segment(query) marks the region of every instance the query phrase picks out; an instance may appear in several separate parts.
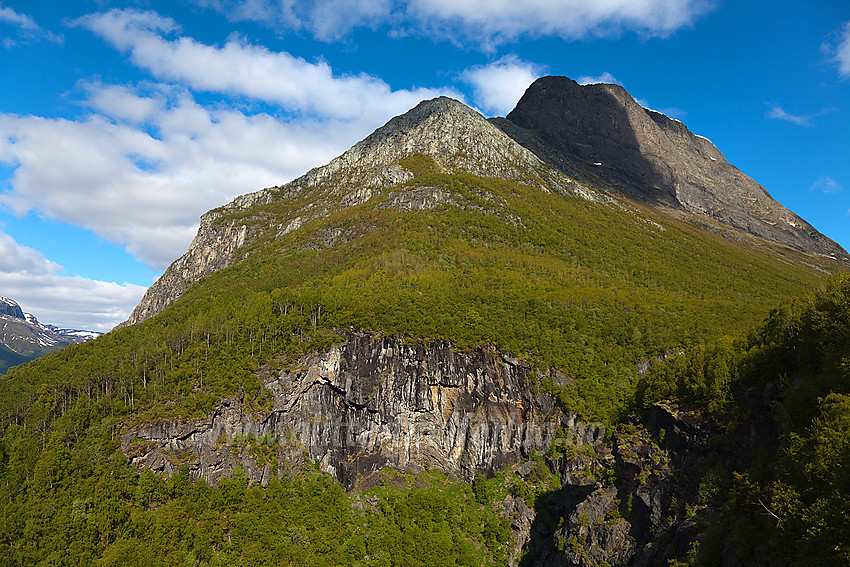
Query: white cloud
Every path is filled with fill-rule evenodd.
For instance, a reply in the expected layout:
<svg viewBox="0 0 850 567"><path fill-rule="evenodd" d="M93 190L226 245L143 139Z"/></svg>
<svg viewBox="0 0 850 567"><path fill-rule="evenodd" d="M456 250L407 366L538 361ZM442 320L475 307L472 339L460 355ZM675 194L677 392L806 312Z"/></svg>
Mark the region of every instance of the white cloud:
<svg viewBox="0 0 850 567"><path fill-rule="evenodd" d="M6 34L2 41L3 46L8 49L18 44L21 40L28 41L39 39L46 39L56 42L61 42L61 37L55 35L42 29L34 20L31 16L17 12L11 8L3 6L0 2L0 23L7 24L13 26L17 29L15 34Z"/></svg>
<svg viewBox="0 0 850 567"><path fill-rule="evenodd" d="M21 14L10 8L0 5L0 22L7 23L28 31L38 31L40 28L31 17L25 14Z"/></svg>
<svg viewBox="0 0 850 567"><path fill-rule="evenodd" d="M289 55L231 41L221 48L203 45L190 38L170 40L161 35L179 30L173 21L150 12L114 11L80 20L157 77L182 82L185 86L150 83L128 86L80 83L89 113L77 121L0 114L0 161L15 169L8 181L11 189L0 194L0 203L20 214L36 210L47 217L84 227L112 242L125 245L130 254L159 271L186 250L202 213L245 193L284 183L331 159L395 115L407 110L424 98L455 93L449 89L394 90L373 76L335 77L326 62L309 63ZM231 100L209 107L199 104L186 87L254 98L285 110L285 120L265 113L247 113L225 107L241 105Z"/></svg>
<svg viewBox="0 0 850 567"><path fill-rule="evenodd" d="M846 78L850 78L850 20L844 24L840 34L839 44L836 49L835 58L839 66L839 71L840 75Z"/></svg>
<svg viewBox="0 0 850 567"><path fill-rule="evenodd" d="M618 80L610 73L606 71L600 75L595 77L591 76L581 76L575 81L581 85L600 84L614 84L622 86L622 82Z"/></svg>
<svg viewBox="0 0 850 567"><path fill-rule="evenodd" d="M172 101L139 96L126 87L100 87L89 85L94 113L81 121L0 115L0 159L16 168L10 180L11 190L0 195L0 203L9 206L19 215L35 210L48 217L84 227L112 242L126 245L129 252L158 271L186 250L197 228L199 215L230 200L235 196L289 180L330 159L360 135L360 125L337 122L283 123L266 114L247 115L231 110L209 110L197 104L187 92L171 93ZM122 121L128 117L145 125Z"/></svg>
<svg viewBox="0 0 850 567"><path fill-rule="evenodd" d="M56 271L62 268L57 264L46 260L42 254L36 250L18 245L11 236L0 231L0 274L17 273L30 276L42 276Z"/></svg>
<svg viewBox="0 0 850 567"><path fill-rule="evenodd" d="M144 293L146 288L131 284L120 284L89 279L78 276L70 277L60 275L61 266L47 259L40 253L30 248L19 245L12 237L0 231L0 294L11 298L20 304L24 311L32 313L43 323L49 323L57 326L99 331L107 331L127 318Z"/></svg>
<svg viewBox="0 0 850 567"><path fill-rule="evenodd" d="M158 79L178 82L193 89L249 98L276 104L288 109L325 118L364 119L364 114L373 121L403 112L422 100L445 94L459 95L451 91L430 89L393 90L383 81L370 75L336 76L324 60L313 63L284 52L273 52L263 47L248 44L233 38L221 47L206 45L187 37L167 41L160 33L176 32L177 26L173 21L148 12L129 10L113 10L83 18L79 22L101 36L119 50L128 52L134 64L148 71Z"/></svg>
<svg viewBox="0 0 850 567"><path fill-rule="evenodd" d="M632 30L647 36L664 36L693 23L697 18L713 9L717 2L713 0L527 0L520 2L512 0L316 0L309 2L296 2L292 0L194 0L198 4L219 10L233 19L258 21L276 29L306 29L321 39L334 39L356 27L390 25L397 30L431 34L444 38L463 37L485 45L526 36L555 36L570 39L619 33L624 30Z"/></svg>
<svg viewBox="0 0 850 567"><path fill-rule="evenodd" d="M826 194L832 194L841 192L844 188L831 177L826 176L817 180L810 189L820 191Z"/></svg>
<svg viewBox="0 0 850 567"><path fill-rule="evenodd" d="M785 121L802 126L811 126L811 122L809 117L800 115L794 115L787 112L779 104L772 104L770 109L767 113L767 117L772 119Z"/></svg>
<svg viewBox="0 0 850 567"><path fill-rule="evenodd" d="M791 114L778 104L769 104L770 108L766 115L770 119L786 121L795 124L808 127L813 126L813 119L817 118L834 111L834 108L827 108L812 114L800 115Z"/></svg>
<svg viewBox="0 0 850 567"><path fill-rule="evenodd" d="M309 2L298 2L294 0L193 0L196 4L219 11L231 21L252 21L261 23L278 30L308 30L318 38L324 40L335 40L357 27L377 27L393 19L393 15L399 13L399 3L392 0L316 0Z"/></svg>
<svg viewBox="0 0 850 567"><path fill-rule="evenodd" d="M472 86L475 104L488 114L504 116L511 111L525 92L528 86L542 74L542 70L538 65L520 60L515 56L507 56L487 65L472 67L463 73L462 78Z"/></svg>

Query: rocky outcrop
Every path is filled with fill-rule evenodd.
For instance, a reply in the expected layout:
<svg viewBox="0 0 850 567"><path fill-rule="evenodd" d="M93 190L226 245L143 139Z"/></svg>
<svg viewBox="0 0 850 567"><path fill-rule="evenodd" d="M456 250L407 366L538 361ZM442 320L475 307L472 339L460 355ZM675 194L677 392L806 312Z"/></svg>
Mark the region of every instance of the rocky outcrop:
<svg viewBox="0 0 850 567"><path fill-rule="evenodd" d="M558 409L552 397L537 390L535 374L528 365L492 348L461 351L445 340L413 341L371 333L346 332L342 342L324 352L305 357L293 368L265 374L266 410L250 409L242 399L225 399L208 417L190 420L171 419L137 425L122 436L121 447L133 466L169 474L184 466L191 478L216 483L241 466L250 481L265 484L273 477L314 468L334 476L348 488L369 487L386 467L413 473L436 468L465 481L504 470L530 486L548 477L554 489L534 497L513 491L498 505L513 529L512 563L552 566L635 565L666 565L669 559L680 556L695 537L693 520L683 515L683 504L695 500L698 478L694 473L700 459L714 450L710 441L715 434L696 416L663 403L653 407L638 421L620 425L607 436L602 424L585 424Z"/></svg>
<svg viewBox="0 0 850 567"><path fill-rule="evenodd" d="M630 534L631 524L620 516L616 489L612 487L603 487L596 490L578 504L569 516L564 526L555 532L556 541L568 564L583 567L592 567L606 563L610 565L625 565L635 553L635 540Z"/></svg>
<svg viewBox="0 0 850 567"><path fill-rule="evenodd" d="M242 196L225 206L209 212L202 216L199 229L187 252L169 266L163 275L149 288L126 322L119 324L117 328L140 322L160 312L180 297L190 285L202 277L232 265L242 258L240 251L245 245L248 239L248 227L245 223L234 220L223 220L230 214L248 209L255 204L262 204L271 200L271 193L265 190L253 194Z"/></svg>
<svg viewBox="0 0 850 567"><path fill-rule="evenodd" d="M7 316L16 319L25 319L24 314L21 308L14 300L0 296L0 316Z"/></svg>
<svg viewBox="0 0 850 567"><path fill-rule="evenodd" d="M460 479L471 480L475 474L499 471L527 457L532 450L545 450L564 417L548 394L536 393L529 367L490 348L461 352L445 341L409 342L369 333L348 333L343 342L328 351L303 359L295 370L284 370L268 378L265 386L273 398L273 409L259 414L248 411L240 400L225 400L210 416L195 421L170 420L137 426L123 436L122 447L134 465L169 473L185 465L192 477L214 482L240 464L253 482L263 482L295 465L314 463L349 486L386 466L413 472L436 467Z"/></svg>
<svg viewBox="0 0 850 567"><path fill-rule="evenodd" d="M507 119L495 122L507 133L565 174L599 188L605 188L649 204L702 216L765 239L809 253L831 256L850 261L850 257L841 247L773 199L764 188L730 164L710 141L692 133L680 122L641 106L621 86L609 84L580 85L565 77L543 77L532 84Z"/></svg>
<svg viewBox="0 0 850 567"><path fill-rule="evenodd" d="M516 466L508 473L532 485L548 474L556 480L552 490L536 494L533 508L529 506L528 497L512 491L500 505L516 536L512 557L517 558L524 553L521 565L536 565L549 567L634 566L667 565L670 560L683 557L697 535L694 518L687 515L685 504L694 503L700 477L697 471L702 458L717 453L710 440L716 433L695 415L663 403L650 408L646 414L628 424L621 424L607 436L599 424L589 428L585 424L564 422L568 438L556 438L545 457ZM546 473L540 474L541 466L545 466Z"/></svg>

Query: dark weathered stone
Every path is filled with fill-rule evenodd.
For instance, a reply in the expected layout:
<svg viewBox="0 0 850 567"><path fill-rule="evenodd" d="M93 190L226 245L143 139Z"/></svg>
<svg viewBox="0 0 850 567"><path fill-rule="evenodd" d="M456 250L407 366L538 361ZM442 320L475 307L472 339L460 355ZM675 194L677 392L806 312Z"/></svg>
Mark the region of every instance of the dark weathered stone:
<svg viewBox="0 0 850 567"><path fill-rule="evenodd" d="M773 199L764 188L730 164L710 141L692 133L680 122L641 106L621 86L608 84L581 85L565 77L543 77L532 84L507 119L493 122L521 144L535 152L542 159L570 176L600 189L604 188L649 204L702 216L773 242L789 246L808 253L831 256L850 261L850 257L841 247Z"/></svg>

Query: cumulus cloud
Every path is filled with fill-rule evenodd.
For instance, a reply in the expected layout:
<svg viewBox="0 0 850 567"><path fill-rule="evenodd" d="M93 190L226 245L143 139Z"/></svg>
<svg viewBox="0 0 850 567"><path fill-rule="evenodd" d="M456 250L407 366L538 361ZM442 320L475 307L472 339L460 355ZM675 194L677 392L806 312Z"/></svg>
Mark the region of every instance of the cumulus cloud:
<svg viewBox="0 0 850 567"><path fill-rule="evenodd" d="M245 193L284 182L328 160L360 135L360 124L305 122L285 124L266 114L246 115L234 110L210 110L201 106L186 92L170 93L171 100L162 93L155 97L142 96L127 87L90 85L92 112L85 120L75 121L6 115L0 117L0 158L15 169L10 179L11 190L0 195L0 202L20 215L36 210L50 218L84 227L112 242L124 244L132 255L159 271L185 250L195 233L200 214Z"/></svg>
<svg viewBox="0 0 850 567"><path fill-rule="evenodd" d="M825 176L816 181L809 190L816 190L828 194L838 193L842 191L842 186L831 177Z"/></svg>
<svg viewBox="0 0 850 567"><path fill-rule="evenodd" d="M601 84L616 84L622 86L624 85L610 73L607 71L598 76L581 76L576 80L580 85Z"/></svg>
<svg viewBox="0 0 850 567"><path fill-rule="evenodd" d="M48 323L63 327L75 328L105 332L127 318L144 293L146 288L131 284L120 284L89 279L78 276L71 277L61 275L61 266L47 259L37 251L20 245L10 236L0 231L0 294L11 298L20 304L24 311L32 313L43 323Z"/></svg>
<svg viewBox="0 0 850 567"><path fill-rule="evenodd" d="M306 29L321 39L334 39L356 27L388 25L398 30L429 34L451 38L464 37L484 44L515 39L521 36L555 36L570 39L619 33L624 30L632 30L647 36L664 36L693 23L698 17L711 11L717 3L713 0L527 0L523 2L512 0L387 0L315 0L311 2L294 2L290 0L194 0L198 4L218 10L234 19L258 21L276 29Z"/></svg>
<svg viewBox="0 0 850 567"><path fill-rule="evenodd" d="M119 86L87 81L79 84L88 113L79 120L49 119L32 116L0 115L0 161L14 170L8 181L10 189L0 194L0 203L20 215L32 211L89 229L111 242L122 244L138 259L159 271L184 252L196 231L199 215L242 194L283 183L330 160L393 116L409 109L421 100L442 94L457 95L451 89L392 90L385 82L371 76L337 77L325 62L310 63L290 55L232 41L221 47L206 46L190 38L168 39L166 35L180 30L174 21L151 12L113 11L79 20L155 76L182 84L143 83ZM193 88L236 97L228 106L244 108L237 97L247 97L283 110L284 118L261 112L251 113L221 105L203 105L192 95Z"/></svg>
<svg viewBox="0 0 850 567"><path fill-rule="evenodd" d="M364 113L371 113L371 119L386 118L404 111L424 99L446 94L446 90L420 89L394 91L381 79L369 75L335 76L330 66L324 61L310 62L285 52L273 52L263 47L251 45L234 38L220 47L206 45L187 37L170 40L163 35L179 30L175 22L152 13L132 10L113 10L81 18L79 23L95 32L119 50L129 53L134 64L148 71L158 79L178 82L194 90L215 92L263 101L316 116L344 119L363 118Z"/></svg>
<svg viewBox="0 0 850 567"><path fill-rule="evenodd" d="M538 65L520 60L515 56L507 56L487 65L472 67L463 73L462 78L472 86L474 101L479 108L487 114L504 116L512 110L532 82L541 76L542 70Z"/></svg>

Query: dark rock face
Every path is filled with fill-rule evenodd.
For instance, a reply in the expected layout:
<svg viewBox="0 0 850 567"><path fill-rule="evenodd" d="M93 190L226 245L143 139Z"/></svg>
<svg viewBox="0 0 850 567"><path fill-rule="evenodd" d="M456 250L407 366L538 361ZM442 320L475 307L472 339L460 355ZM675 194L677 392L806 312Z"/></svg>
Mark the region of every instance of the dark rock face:
<svg viewBox="0 0 850 567"><path fill-rule="evenodd" d="M523 506L516 495L509 495L502 506L525 552L521 565L555 567L588 567L596 565L627 566L660 566L686 554L688 545L696 539L695 519L683 513L683 503L694 502L699 476L695 472L700 459L717 450L711 443L710 425L691 414L665 404L657 404L641 420L619 425L605 441L599 434L577 436L562 454L550 452L545 461L549 470L557 474L561 481L560 489L538 496L533 510ZM514 469L514 473L527 480L533 462ZM582 428L574 423L569 431L579 432Z"/></svg>
<svg viewBox="0 0 850 567"><path fill-rule="evenodd" d="M488 348L463 353L444 341L409 344L377 334L351 334L327 352L304 359L297 370L282 372L268 379L265 387L273 393L274 409L259 416L249 412L236 400L226 400L208 418L186 422L171 420L136 427L123 436L122 447L134 464L170 473L184 464L192 477L215 482L240 463L252 481L262 482L298 463L314 463L349 486L385 466L416 472L428 467L438 468L460 479L471 480L475 474L499 471L527 457L531 450L545 450L564 417L548 394L534 394L527 367Z"/></svg>
<svg viewBox="0 0 850 567"><path fill-rule="evenodd" d="M0 315L5 315L17 319L24 319L24 313L18 304L12 300L4 297L0 297Z"/></svg>
<svg viewBox="0 0 850 567"><path fill-rule="evenodd" d="M532 84L506 120L494 121L498 126L545 161L569 175L599 188L606 188L651 205L671 208L706 217L765 239L810 253L834 256L850 261L850 256L837 244L823 235L802 219L772 199L765 189L730 164L711 142L690 132L682 123L642 107L620 86L607 84L581 86L566 77L544 77Z"/></svg>

